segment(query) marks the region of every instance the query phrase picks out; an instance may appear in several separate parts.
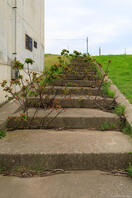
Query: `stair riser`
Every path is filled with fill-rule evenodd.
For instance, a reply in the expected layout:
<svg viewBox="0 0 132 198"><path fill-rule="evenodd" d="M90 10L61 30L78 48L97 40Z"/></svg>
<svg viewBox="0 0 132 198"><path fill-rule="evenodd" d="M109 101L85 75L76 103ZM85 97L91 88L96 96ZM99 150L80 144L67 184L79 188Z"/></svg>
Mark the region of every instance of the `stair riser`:
<svg viewBox="0 0 132 198"><path fill-rule="evenodd" d="M42 118L43 117L38 117L33 120L30 121L16 120L16 118L11 118L11 119L7 121L7 128L8 130L21 129L56 129L60 128L65 129L91 129L100 130L101 126L105 123L112 123L113 127L108 130L115 130L120 128L120 119L118 118L97 117L98 118L94 117L88 118L87 117L83 118L77 117L58 117L54 119L54 117ZM47 127L47 123L49 123L48 125Z"/></svg>
<svg viewBox="0 0 132 198"><path fill-rule="evenodd" d="M132 162L132 158L130 153L126 153L96 154L75 153L67 154L63 153L65 154L26 154L24 155L20 154L12 155L6 154L0 155L0 167L2 170L3 166L5 170L18 170L18 166L20 171L21 167L22 169L33 170L38 170L42 169L43 170L47 170L51 169L51 170L55 169L72 170L103 170L105 171L123 169L121 170L128 168L130 162Z"/></svg>
<svg viewBox="0 0 132 198"><path fill-rule="evenodd" d="M73 71L75 72L66 72L62 74L67 75L77 75L82 76L87 75L82 72L77 72ZM86 74L89 76L94 76L98 74L96 72L92 72L90 71Z"/></svg>
<svg viewBox="0 0 132 198"><path fill-rule="evenodd" d="M73 74L75 75L66 75L65 78L67 80L95 80L93 79L99 80L99 78L95 75L92 76L88 75L79 75Z"/></svg>
<svg viewBox="0 0 132 198"><path fill-rule="evenodd" d="M102 99L96 99L96 102L95 99L71 99L70 97L66 99L57 99L57 104L58 104L63 108L92 108L103 109L101 108L107 109L111 107L112 107L112 99L100 100ZM28 102L28 107L41 107L44 105L40 105L40 100L38 99L29 99ZM43 100L43 104L48 104L52 102L46 101L44 98Z"/></svg>
<svg viewBox="0 0 132 198"><path fill-rule="evenodd" d="M93 81L83 80L78 81L74 80L57 80L52 83L51 84L51 85L56 86L69 86L74 87L72 86L77 87L99 87L100 83L100 80L99 82L97 81L98 82Z"/></svg>
<svg viewBox="0 0 132 198"><path fill-rule="evenodd" d="M97 70L87 68L85 67L77 67L72 69L71 69L70 73L72 73L72 71L79 73L85 73L83 72L88 73L90 72L95 73L96 71Z"/></svg>
<svg viewBox="0 0 132 198"><path fill-rule="evenodd" d="M81 88L83 89L70 89L66 88L67 92L66 90L67 95L91 95L95 96L98 95L99 97L98 90L96 89L88 89L90 90L86 89ZM57 88L59 89L55 88L51 89L53 88L47 88L45 92L43 93L50 95L50 94L53 95L53 94L60 95L64 95L65 93L64 88Z"/></svg>
<svg viewBox="0 0 132 198"><path fill-rule="evenodd" d="M72 62L69 66L74 66L87 67L93 67L93 64L92 66L90 62L89 64L88 60L87 62L81 61L76 61Z"/></svg>

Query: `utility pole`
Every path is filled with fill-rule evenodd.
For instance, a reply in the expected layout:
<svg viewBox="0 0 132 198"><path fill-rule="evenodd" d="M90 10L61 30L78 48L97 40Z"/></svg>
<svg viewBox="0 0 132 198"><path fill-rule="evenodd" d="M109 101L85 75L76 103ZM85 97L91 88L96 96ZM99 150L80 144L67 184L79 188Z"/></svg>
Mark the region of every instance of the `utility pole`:
<svg viewBox="0 0 132 198"><path fill-rule="evenodd" d="M89 41L87 36L86 40L87 52L87 56L89 53Z"/></svg>
<svg viewBox="0 0 132 198"><path fill-rule="evenodd" d="M101 47L99 47L99 56L101 56Z"/></svg>

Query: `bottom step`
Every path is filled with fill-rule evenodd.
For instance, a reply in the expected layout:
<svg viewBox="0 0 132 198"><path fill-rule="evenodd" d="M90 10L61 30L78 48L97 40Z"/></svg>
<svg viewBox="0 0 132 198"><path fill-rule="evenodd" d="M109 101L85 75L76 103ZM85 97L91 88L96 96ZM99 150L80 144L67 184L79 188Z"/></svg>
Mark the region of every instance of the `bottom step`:
<svg viewBox="0 0 132 198"><path fill-rule="evenodd" d="M132 161L132 156L130 153L132 150L132 141L130 137L119 132L103 132L99 131L79 130L70 130L58 132L54 130L26 130L22 131L8 132L6 137L0 141L0 168L11 169L18 169L18 167L22 167L28 169L44 169L42 170L51 169L79 170L102 170L123 169L127 168L130 161Z"/></svg>

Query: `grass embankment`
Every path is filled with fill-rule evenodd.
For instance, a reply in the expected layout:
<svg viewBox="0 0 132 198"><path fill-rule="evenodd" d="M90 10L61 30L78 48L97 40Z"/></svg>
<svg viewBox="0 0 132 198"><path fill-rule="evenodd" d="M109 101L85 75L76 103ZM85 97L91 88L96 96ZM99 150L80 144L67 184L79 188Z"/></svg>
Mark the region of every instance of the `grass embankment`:
<svg viewBox="0 0 132 198"><path fill-rule="evenodd" d="M45 54L45 71L47 71L51 65L56 64L58 64L59 63L58 58L60 55L52 54Z"/></svg>
<svg viewBox="0 0 132 198"><path fill-rule="evenodd" d="M108 62L108 60L111 60L113 62L110 64L108 76L113 82L120 90L126 97L130 102L131 104L132 102L132 55L108 55L106 56L96 56L94 57L97 61L103 65L103 69L105 70L107 66Z"/></svg>
<svg viewBox="0 0 132 198"><path fill-rule="evenodd" d="M105 56L94 56L94 57L97 61L103 65L103 69L105 70L107 66L108 62L108 60L111 60L113 62L110 64L108 76L113 82L115 84L131 103L132 103L132 55L107 55ZM45 69L47 70L51 65L56 64L58 63L58 59L59 55L46 54L45 57Z"/></svg>

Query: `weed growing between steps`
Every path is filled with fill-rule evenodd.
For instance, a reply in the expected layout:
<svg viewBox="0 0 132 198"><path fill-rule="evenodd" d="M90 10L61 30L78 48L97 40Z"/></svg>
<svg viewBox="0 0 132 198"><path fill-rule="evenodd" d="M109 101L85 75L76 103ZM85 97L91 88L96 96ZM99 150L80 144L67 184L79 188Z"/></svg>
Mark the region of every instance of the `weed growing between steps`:
<svg viewBox="0 0 132 198"><path fill-rule="evenodd" d="M102 87L102 95L105 96L113 98L115 97L115 92L113 92L110 88L110 82L105 82L107 81L103 82Z"/></svg>
<svg viewBox="0 0 132 198"><path fill-rule="evenodd" d="M128 174L132 179L132 163L129 163L129 168L127 170Z"/></svg>
<svg viewBox="0 0 132 198"><path fill-rule="evenodd" d="M128 172L128 177L129 175L132 179L132 162L130 162L129 165L128 169L125 170ZM132 157L132 152L131 155ZM131 131L132 133L132 130Z"/></svg>
<svg viewBox="0 0 132 198"><path fill-rule="evenodd" d="M116 125L112 122L106 122L100 126L100 130L103 131L105 131L117 129Z"/></svg>
<svg viewBox="0 0 132 198"><path fill-rule="evenodd" d="M127 121L125 117L125 115L126 107L123 105L120 105L116 106L116 107L113 112L119 116L121 121L121 124L120 129L123 133L128 135L132 137L132 131L131 127Z"/></svg>
<svg viewBox="0 0 132 198"><path fill-rule="evenodd" d="M127 108L123 105L119 105L114 109L114 113L118 115L119 116L124 116L126 109Z"/></svg>
<svg viewBox="0 0 132 198"><path fill-rule="evenodd" d="M132 137L132 130L130 125L125 121L124 125L122 127L122 132L125 134L130 135L128 136Z"/></svg>
<svg viewBox="0 0 132 198"><path fill-rule="evenodd" d="M117 114L120 118L120 123L121 121L120 125L119 130L126 134L130 135L131 137L132 135L132 130L130 126L126 121L125 115L126 107L123 105L116 105L113 111L113 113ZM104 131L107 130L105 131L109 130L116 129L116 126L112 123L105 122L105 123L100 126L100 130Z"/></svg>
<svg viewBox="0 0 132 198"><path fill-rule="evenodd" d="M0 139L4 138L6 136L6 132L4 130L0 130Z"/></svg>

